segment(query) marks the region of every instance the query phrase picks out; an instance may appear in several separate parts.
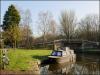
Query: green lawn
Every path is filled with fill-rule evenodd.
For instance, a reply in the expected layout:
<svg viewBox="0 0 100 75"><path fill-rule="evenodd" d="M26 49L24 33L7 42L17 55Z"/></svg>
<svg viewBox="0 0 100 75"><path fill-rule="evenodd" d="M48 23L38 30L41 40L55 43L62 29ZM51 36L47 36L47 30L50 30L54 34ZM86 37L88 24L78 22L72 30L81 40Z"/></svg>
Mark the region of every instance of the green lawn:
<svg viewBox="0 0 100 75"><path fill-rule="evenodd" d="M40 61L46 59L49 54L50 56L51 50L32 50L18 49L14 50L10 49L8 52L8 54L7 54L10 60L10 62L6 69L7 70L28 70L28 66L29 67L33 66L29 64L30 62L40 60Z"/></svg>

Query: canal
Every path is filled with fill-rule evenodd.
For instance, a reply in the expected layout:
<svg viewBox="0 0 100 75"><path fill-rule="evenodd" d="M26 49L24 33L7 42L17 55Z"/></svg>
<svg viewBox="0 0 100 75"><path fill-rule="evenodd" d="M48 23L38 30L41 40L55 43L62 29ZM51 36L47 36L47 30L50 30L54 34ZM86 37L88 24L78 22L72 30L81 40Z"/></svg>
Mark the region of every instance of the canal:
<svg viewBox="0 0 100 75"><path fill-rule="evenodd" d="M75 62L68 62L60 64L48 64L44 66L43 65L40 69L40 74L43 75L100 75L100 55L98 54L87 54L79 53L77 54L76 55L76 60L73 61Z"/></svg>

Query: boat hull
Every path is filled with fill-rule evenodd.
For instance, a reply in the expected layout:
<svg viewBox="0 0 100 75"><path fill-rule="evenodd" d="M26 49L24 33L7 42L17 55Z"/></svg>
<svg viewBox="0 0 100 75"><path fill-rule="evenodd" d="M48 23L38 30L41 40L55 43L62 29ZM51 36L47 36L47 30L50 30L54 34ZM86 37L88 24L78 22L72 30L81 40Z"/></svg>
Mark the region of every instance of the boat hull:
<svg viewBox="0 0 100 75"><path fill-rule="evenodd" d="M49 56L49 58L50 62L55 63L62 63L75 61L75 58L72 56L60 57L53 56Z"/></svg>
<svg viewBox="0 0 100 75"><path fill-rule="evenodd" d="M68 61L67 57L62 57L60 58L50 58L48 59L52 60L53 63L61 63L68 62Z"/></svg>

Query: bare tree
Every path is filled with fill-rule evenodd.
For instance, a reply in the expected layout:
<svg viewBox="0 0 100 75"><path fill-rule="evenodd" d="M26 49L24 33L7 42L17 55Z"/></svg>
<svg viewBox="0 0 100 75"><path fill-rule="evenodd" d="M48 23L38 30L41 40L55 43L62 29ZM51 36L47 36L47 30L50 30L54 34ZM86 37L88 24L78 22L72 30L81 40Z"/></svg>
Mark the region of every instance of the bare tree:
<svg viewBox="0 0 100 75"><path fill-rule="evenodd" d="M2 25L0 25L0 48L3 48L3 43L4 45L3 40L3 36L2 38L3 34Z"/></svg>
<svg viewBox="0 0 100 75"><path fill-rule="evenodd" d="M31 48L32 45L31 44L33 42L33 40L31 40L33 36L32 36L32 32L30 28L27 24L26 26L23 27L21 27L21 33L22 33L21 46L25 48ZM31 40L31 41L30 41Z"/></svg>
<svg viewBox="0 0 100 75"><path fill-rule="evenodd" d="M43 36L43 42L45 43L46 42L48 37L49 37L48 34L56 33L55 32L56 28L55 30L55 22L54 21L51 13L47 11L48 12L40 12L39 14L39 18L38 23L39 29L41 32Z"/></svg>
<svg viewBox="0 0 100 75"><path fill-rule="evenodd" d="M99 19L98 15L91 14L93 15L88 15L83 19L81 20L79 29L80 29L82 39L88 40L97 41L98 39L99 32L98 34L99 28Z"/></svg>
<svg viewBox="0 0 100 75"><path fill-rule="evenodd" d="M31 14L29 10L28 9L25 11L21 11L22 15L21 17L22 17L20 24L21 26L22 38L22 42L21 40L22 44L23 45L27 48L30 48L31 44L30 46L31 41L30 43L30 39L32 36L32 32L30 27L31 25L32 19L31 18Z"/></svg>
<svg viewBox="0 0 100 75"><path fill-rule="evenodd" d="M97 20L98 29L98 37L99 47L100 49L100 16L99 14L97 19L98 21Z"/></svg>
<svg viewBox="0 0 100 75"><path fill-rule="evenodd" d="M61 13L60 20L61 30L63 33L66 39L69 39L73 37L74 32L76 24L75 21L76 23L76 18L74 12L72 11L64 11Z"/></svg>
<svg viewBox="0 0 100 75"><path fill-rule="evenodd" d="M99 25L98 36L98 40L100 44L100 16L99 19Z"/></svg>
<svg viewBox="0 0 100 75"><path fill-rule="evenodd" d="M53 18L50 23L50 32L54 37L56 34L56 26L57 24L55 20Z"/></svg>
<svg viewBox="0 0 100 75"><path fill-rule="evenodd" d="M52 19L49 26L49 30L50 30L48 34L49 37L48 38L47 36L48 40L52 41L56 39L57 35L57 24L55 20L53 19Z"/></svg>

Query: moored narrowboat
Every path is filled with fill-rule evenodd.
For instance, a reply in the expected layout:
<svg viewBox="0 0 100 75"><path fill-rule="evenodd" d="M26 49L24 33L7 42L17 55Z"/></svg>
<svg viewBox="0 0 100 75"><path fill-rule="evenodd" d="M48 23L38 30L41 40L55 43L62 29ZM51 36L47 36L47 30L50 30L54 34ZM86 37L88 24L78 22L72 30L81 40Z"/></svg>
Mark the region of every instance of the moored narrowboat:
<svg viewBox="0 0 100 75"><path fill-rule="evenodd" d="M74 50L72 50L67 47L65 49L61 50L62 49L54 50L53 51L50 56L48 56L50 61L56 63L63 63L71 61L75 61L76 56L74 52Z"/></svg>

